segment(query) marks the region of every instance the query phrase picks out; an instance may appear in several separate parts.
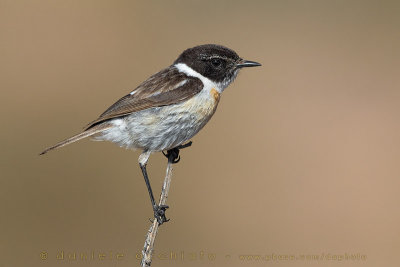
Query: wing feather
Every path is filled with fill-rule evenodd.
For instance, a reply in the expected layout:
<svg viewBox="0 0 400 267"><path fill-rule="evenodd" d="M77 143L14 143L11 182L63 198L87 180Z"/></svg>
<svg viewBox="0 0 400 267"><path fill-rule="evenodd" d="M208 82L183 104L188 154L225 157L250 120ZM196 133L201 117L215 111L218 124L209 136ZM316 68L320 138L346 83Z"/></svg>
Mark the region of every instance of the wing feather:
<svg viewBox="0 0 400 267"><path fill-rule="evenodd" d="M135 112L150 108L157 107L179 103L189 99L200 92L204 86L201 80L195 77L190 77L185 74L180 72L174 67L170 67L150 77L129 94L123 97L111 106L95 120L90 123L85 129L86 130L105 121L115 118L125 116Z"/></svg>

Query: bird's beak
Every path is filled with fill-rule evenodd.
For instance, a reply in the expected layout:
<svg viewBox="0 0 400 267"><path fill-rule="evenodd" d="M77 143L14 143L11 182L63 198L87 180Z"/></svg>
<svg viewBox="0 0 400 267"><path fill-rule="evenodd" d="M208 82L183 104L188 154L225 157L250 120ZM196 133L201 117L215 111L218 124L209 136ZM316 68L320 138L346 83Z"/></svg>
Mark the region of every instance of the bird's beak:
<svg viewBox="0 0 400 267"><path fill-rule="evenodd" d="M261 66L261 64L257 62L245 60L241 59L236 65L237 68L250 67L254 67Z"/></svg>

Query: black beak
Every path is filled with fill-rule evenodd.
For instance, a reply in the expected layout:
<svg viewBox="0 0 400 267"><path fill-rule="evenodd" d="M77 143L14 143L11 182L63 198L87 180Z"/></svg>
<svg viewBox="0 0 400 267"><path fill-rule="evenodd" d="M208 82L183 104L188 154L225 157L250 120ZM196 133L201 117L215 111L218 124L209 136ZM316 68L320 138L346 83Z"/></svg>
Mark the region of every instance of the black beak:
<svg viewBox="0 0 400 267"><path fill-rule="evenodd" d="M241 60L238 64L235 65L239 68L248 67L254 67L261 66L261 64L257 62L245 60Z"/></svg>

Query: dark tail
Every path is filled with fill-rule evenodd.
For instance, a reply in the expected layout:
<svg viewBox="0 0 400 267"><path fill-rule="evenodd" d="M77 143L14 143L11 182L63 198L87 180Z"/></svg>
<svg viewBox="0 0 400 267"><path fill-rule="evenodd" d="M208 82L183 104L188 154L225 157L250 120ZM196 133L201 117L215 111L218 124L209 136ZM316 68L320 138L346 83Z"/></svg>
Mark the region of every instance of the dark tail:
<svg viewBox="0 0 400 267"><path fill-rule="evenodd" d="M42 155L50 151L67 145L75 142L82 139L93 135L103 131L113 126L106 124L100 124L92 127L79 134L78 134L60 142L46 149L42 152L39 154Z"/></svg>

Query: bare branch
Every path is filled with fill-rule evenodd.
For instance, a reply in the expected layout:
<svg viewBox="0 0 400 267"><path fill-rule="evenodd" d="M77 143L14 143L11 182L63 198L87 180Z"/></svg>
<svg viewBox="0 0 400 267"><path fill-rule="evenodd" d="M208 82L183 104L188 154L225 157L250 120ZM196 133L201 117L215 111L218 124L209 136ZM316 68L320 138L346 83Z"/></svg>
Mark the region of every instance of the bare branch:
<svg viewBox="0 0 400 267"><path fill-rule="evenodd" d="M154 220L148 231L147 235L142 252L142 257L141 266L144 267L150 267L152 261L152 257L153 253L155 239L157 235L159 226L157 219L154 219ZM159 205L159 206L164 205L166 205L166 203L168 196L172 174L173 167L172 166L172 161L169 157L167 168L166 171L166 175L164 181L160 198Z"/></svg>

